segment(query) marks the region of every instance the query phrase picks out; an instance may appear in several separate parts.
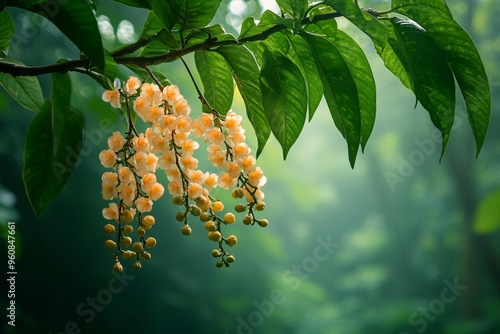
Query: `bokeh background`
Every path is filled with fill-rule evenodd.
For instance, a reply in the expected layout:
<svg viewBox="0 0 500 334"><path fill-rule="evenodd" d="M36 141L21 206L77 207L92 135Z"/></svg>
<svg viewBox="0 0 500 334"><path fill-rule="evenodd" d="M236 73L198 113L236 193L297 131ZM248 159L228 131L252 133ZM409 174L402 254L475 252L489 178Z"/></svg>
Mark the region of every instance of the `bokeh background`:
<svg viewBox="0 0 500 334"><path fill-rule="evenodd" d="M5 234L7 221L16 221L17 234L16 328L7 326L4 314L0 319L0 333L286 333L329 334L362 333L450 333L500 333L500 230L479 234L474 229L475 214L483 199L500 188L500 145L499 102L500 8L496 0L447 0L455 19L471 34L485 62L493 96L493 109L490 128L481 155L475 159L475 148L462 99L457 102L456 120L447 151L439 164L440 144L427 114L420 106L414 109L415 99L385 68L368 40L344 20L338 22L363 46L372 65L378 89L378 116L365 154L359 156L354 171L349 167L345 144L333 124L325 103L308 125L284 162L278 143L271 138L258 162L269 178L265 188L267 207L263 214L271 223L266 229L236 224L230 228L240 241L232 250L237 260L230 268L217 269L210 254L213 245L200 225L193 224L193 233L189 238L180 234L180 224L174 218L176 211L167 194L155 206L156 223L151 233L159 242L140 272L127 265L121 281L113 274L110 253L104 246L102 208L107 203L101 198L100 177L104 170L97 157L111 131L100 126L101 119L111 120L118 131L125 127L118 114L100 99L103 90L85 76L72 73L72 103L85 113L87 136L81 160L60 196L51 204L37 222L24 191L21 174L25 135L34 114L15 103L2 89L0 95L0 226ZM16 26L16 38L11 47L13 56L30 65L48 64L64 57L79 57L76 48L52 25L34 14L9 8ZM136 41L147 13L109 1L100 0L97 14L106 48ZM214 21L222 24L235 35L243 18L276 6L272 1L224 0ZM195 114L201 110L193 85L181 65L174 63L159 67L189 100ZM2 238L0 279L6 281L6 247ZM389 1L362 1L363 6L379 9L389 9ZM50 93L50 76L40 76L45 97ZM257 146L250 124L245 122L253 150ZM240 98L236 97L233 108L241 114L245 111ZM0 293L0 307L6 312L6 293Z"/></svg>

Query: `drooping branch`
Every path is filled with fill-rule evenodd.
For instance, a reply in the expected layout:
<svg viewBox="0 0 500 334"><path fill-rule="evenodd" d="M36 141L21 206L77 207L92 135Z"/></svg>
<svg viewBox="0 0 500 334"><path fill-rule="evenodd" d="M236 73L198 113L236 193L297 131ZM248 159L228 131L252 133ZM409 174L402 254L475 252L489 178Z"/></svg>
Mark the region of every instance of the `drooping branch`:
<svg viewBox="0 0 500 334"><path fill-rule="evenodd" d="M285 25L278 24L267 29L259 33L238 39L220 41L215 38L209 38L203 42L185 48L174 50L162 55L147 57L142 56L134 57L125 57L129 54L138 50L145 45L159 34L143 38L134 43L124 47L116 51L111 54L114 60L117 64L128 65L135 65L143 67L160 64L166 62L171 62L196 51L205 50L231 45L241 45L250 42L264 40L271 35L287 28ZM51 73L63 73L71 71L75 71L82 72L82 69L86 69L93 66L90 60L86 59L79 59L54 64L39 66L29 66L19 65L7 62L0 62L0 72L11 74L13 76L36 76ZM313 19L305 18L301 21L303 25L312 24L322 21L333 19L338 17L342 17L341 13L335 12L316 15ZM380 16L389 12L377 12L371 9L361 9L374 16Z"/></svg>

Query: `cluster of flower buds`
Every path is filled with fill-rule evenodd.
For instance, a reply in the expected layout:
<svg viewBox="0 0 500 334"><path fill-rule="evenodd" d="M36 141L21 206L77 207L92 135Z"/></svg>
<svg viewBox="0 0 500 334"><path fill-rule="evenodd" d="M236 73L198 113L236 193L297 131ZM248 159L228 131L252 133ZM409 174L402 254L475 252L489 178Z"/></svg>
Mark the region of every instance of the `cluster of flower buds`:
<svg viewBox="0 0 500 334"><path fill-rule="evenodd" d="M218 244L211 254L217 259L216 267L229 266L236 258L225 249L238 243L235 235L224 236L222 227L236 221L235 213L224 210L224 204L212 195L212 190L217 187L232 191L232 196L237 199L245 198L245 202L236 204L233 211L246 214L242 220L245 225L257 224L263 227L268 225L267 219L256 219L255 212L265 209L264 194L260 188L267 182L262 169L256 166L256 160L246 142L245 131L242 126L242 117L230 110L225 116L212 109L212 113L203 113L194 120L190 117L191 109L185 98L181 95L177 86L171 85L165 87L152 83L143 83L137 78L132 76L125 83L124 87L105 91L102 99L118 109L124 102L128 117L128 130L124 136L119 132L114 132L108 139L108 148L98 155L102 165L113 170L102 175L102 198L111 201L103 211L104 218L110 221L104 228L106 233L116 238L105 241L106 247L114 250L115 270L120 272L124 269L119 259L135 260L134 268L141 269L141 259L149 260L152 255L144 249L155 247L156 239L145 234L155 223L154 217L149 214L155 201L162 197L165 187L157 181L156 172L162 169L168 179L167 191L173 196L173 203L181 207L176 216L176 220L182 223L181 233L186 236L191 234L194 223L190 220L194 217L203 223L209 239ZM209 162L220 171L216 173L198 169L198 161L194 155L201 145L198 141L206 143ZM142 133L137 132L131 116L131 106L140 119L150 126ZM135 228L131 225L136 219L137 223L135 230L137 237L134 242L131 236Z"/></svg>

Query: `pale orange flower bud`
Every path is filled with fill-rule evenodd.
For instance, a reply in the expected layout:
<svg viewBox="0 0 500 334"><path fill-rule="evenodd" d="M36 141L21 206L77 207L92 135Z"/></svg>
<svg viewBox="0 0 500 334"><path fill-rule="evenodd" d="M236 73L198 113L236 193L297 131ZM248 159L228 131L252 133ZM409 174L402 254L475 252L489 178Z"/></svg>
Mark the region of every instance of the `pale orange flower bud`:
<svg viewBox="0 0 500 334"><path fill-rule="evenodd" d="M121 106L120 99L120 95L117 88L112 89L114 90L105 90L102 95L102 97L103 101L108 102L115 108L120 108Z"/></svg>
<svg viewBox="0 0 500 334"><path fill-rule="evenodd" d="M163 185L159 183L155 183L152 187L148 189L147 194L148 192L149 198L153 201L155 201L159 199L164 193L164 189Z"/></svg>
<svg viewBox="0 0 500 334"><path fill-rule="evenodd" d="M107 141L108 145L109 148L114 151L117 152L122 149L122 148L126 141L125 139L119 131L114 131L116 132L113 132L112 136L109 137Z"/></svg>
<svg viewBox="0 0 500 334"><path fill-rule="evenodd" d="M100 161L103 166L107 168L111 168L115 165L117 156L116 155L114 151L110 149L106 150L104 150L100 152L99 157Z"/></svg>
<svg viewBox="0 0 500 334"><path fill-rule="evenodd" d="M151 211L153 203L152 202L150 199L143 197L141 197L135 200L135 205L138 211L142 213Z"/></svg>
<svg viewBox="0 0 500 334"><path fill-rule="evenodd" d="M116 203L109 203L109 207L103 209L102 212L103 217L108 220L118 220L119 218L118 207Z"/></svg>
<svg viewBox="0 0 500 334"><path fill-rule="evenodd" d="M141 84L141 82L137 77L131 76L130 76L124 86L124 90L127 94L132 95L136 93Z"/></svg>

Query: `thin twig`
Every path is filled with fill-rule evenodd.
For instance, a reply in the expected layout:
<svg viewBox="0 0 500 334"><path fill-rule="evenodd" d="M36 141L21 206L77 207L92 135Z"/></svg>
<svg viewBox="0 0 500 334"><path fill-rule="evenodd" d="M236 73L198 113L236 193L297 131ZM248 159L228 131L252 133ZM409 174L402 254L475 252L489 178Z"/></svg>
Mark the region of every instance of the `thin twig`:
<svg viewBox="0 0 500 334"><path fill-rule="evenodd" d="M162 91L164 87L162 84L154 74L149 68L150 67L145 66L143 67L155 82L160 88Z"/></svg>
<svg viewBox="0 0 500 334"><path fill-rule="evenodd" d="M194 85L201 103L206 105L214 114L219 115L219 114L210 104L206 99L202 93L189 67L182 57L179 59L181 60L189 75Z"/></svg>

